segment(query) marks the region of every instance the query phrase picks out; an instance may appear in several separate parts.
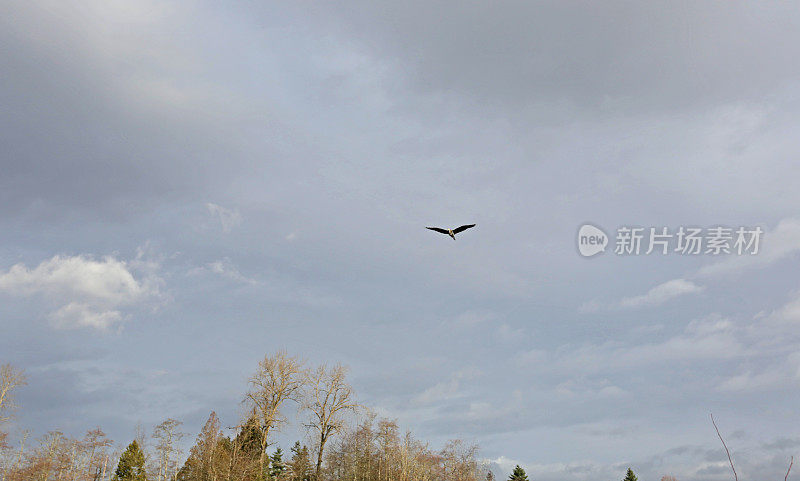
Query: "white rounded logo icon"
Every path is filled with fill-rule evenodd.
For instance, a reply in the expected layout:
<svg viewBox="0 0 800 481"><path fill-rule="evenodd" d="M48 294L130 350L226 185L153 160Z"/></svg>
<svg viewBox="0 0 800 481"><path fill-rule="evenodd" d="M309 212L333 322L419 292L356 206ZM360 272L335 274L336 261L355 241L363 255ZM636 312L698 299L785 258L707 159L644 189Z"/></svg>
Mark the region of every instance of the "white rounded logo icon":
<svg viewBox="0 0 800 481"><path fill-rule="evenodd" d="M578 244L578 250L581 255L585 257L590 257L604 251L608 243L608 236L599 228L590 224L586 224L580 227L577 240Z"/></svg>

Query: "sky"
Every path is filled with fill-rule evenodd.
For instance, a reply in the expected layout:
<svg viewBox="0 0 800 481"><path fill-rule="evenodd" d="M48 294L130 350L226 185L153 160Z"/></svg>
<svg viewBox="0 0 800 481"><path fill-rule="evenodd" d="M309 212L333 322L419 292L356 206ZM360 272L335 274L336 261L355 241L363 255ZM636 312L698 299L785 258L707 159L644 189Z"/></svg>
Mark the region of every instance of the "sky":
<svg viewBox="0 0 800 481"><path fill-rule="evenodd" d="M708 416L712 411L743 479L778 479L800 449L800 283L797 277L800 247L800 62L800 11L797 2L276 2L0 0L0 360L25 370L29 384L19 389L12 432L60 430L76 436L99 425L120 445L168 417L179 419L192 439L213 409L227 426L237 423L248 378L262 357L283 349L312 363L346 363L359 401L437 446L456 436L479 444L481 454L503 478L518 463L537 481L621 479L629 465L643 479L728 480L730 466ZM764 232L757 255L616 255L613 243L591 259L578 254L576 233L587 222L613 237L618 227L760 227ZM477 223L454 241L424 226L452 227ZM285 449L304 433L289 427L280 436Z"/></svg>

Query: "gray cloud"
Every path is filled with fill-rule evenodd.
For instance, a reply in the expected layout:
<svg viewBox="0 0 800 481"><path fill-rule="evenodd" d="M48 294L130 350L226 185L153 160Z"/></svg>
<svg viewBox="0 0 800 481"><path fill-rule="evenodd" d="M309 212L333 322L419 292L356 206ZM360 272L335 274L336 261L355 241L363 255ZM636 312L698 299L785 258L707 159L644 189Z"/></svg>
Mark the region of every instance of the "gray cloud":
<svg viewBox="0 0 800 481"><path fill-rule="evenodd" d="M454 8L448 4L359 2L345 6L317 7L309 10L321 24L335 18L334 31L350 33L368 53L397 62L420 89L446 95L453 91L480 106L498 104L503 108L564 103L576 110L634 111L697 108L715 102L761 98L765 91L778 91L790 85L798 72L790 60L798 43L788 6L716 5L707 4L677 5L618 2L600 5L592 2L564 3L552 2L536 3L512 2L501 5L470 4Z"/></svg>
<svg viewBox="0 0 800 481"><path fill-rule="evenodd" d="M241 224L242 220L242 217L239 211L226 208L213 203L207 203L206 206L210 214L218 219L219 222L223 231L227 233L231 231L235 227Z"/></svg>
<svg viewBox="0 0 800 481"><path fill-rule="evenodd" d="M796 379L796 219L800 193L796 188L798 40L796 8L790 5L511 2L500 5L376 2L218 5L207 2L0 2L0 168L0 274L3 286L1 352L32 375L21 395L19 424L41 432L57 426L79 432L100 423L119 440L129 438L137 421L152 425L167 416L180 417L196 432L212 408L229 424L235 423L247 375L263 353L283 347L313 361L350 363L359 398L435 442L454 436L475 437L499 467L520 459L539 480L618 478L630 462L644 480L672 472L680 479L729 479L705 416L712 409L745 433L763 433L763 439L791 439L783 415ZM601 225L762 225L766 231L761 253L751 258L647 257L581 259L574 251L574 229L588 220ZM782 445L757 446L746 436L735 452L744 472L767 477L785 470ZM55 330L35 320L49 316L66 322L102 325L128 320L123 330ZM430 235L424 225L479 224L455 242ZM579 309L586 299L625 299L648 309Z"/></svg>

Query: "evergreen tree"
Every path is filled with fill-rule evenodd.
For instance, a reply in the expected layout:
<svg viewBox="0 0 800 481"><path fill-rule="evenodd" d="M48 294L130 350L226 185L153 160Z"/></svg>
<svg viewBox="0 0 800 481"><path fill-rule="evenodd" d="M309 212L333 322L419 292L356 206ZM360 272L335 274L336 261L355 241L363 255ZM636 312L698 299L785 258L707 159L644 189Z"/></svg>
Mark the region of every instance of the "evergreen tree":
<svg viewBox="0 0 800 481"><path fill-rule="evenodd" d="M518 465L516 465L508 481L528 481L528 478L523 468Z"/></svg>
<svg viewBox="0 0 800 481"><path fill-rule="evenodd" d="M638 481L637 477L634 473L631 468L628 468L626 475L626 476L623 481Z"/></svg>
<svg viewBox="0 0 800 481"><path fill-rule="evenodd" d="M261 432L259 428L258 423L255 417L251 417L241 428L234 441L241 451L252 456L259 456L261 448L260 441L260 436Z"/></svg>
<svg viewBox="0 0 800 481"><path fill-rule="evenodd" d="M139 446L138 442L134 439L121 456L113 478L116 481L146 481L146 475L144 466L145 462L145 458L144 453Z"/></svg>
<svg viewBox="0 0 800 481"><path fill-rule="evenodd" d="M306 446L302 446L298 440L291 449L293 454L288 466L288 475L290 481L310 481L312 476L312 469L308 450Z"/></svg>
<svg viewBox="0 0 800 481"><path fill-rule="evenodd" d="M262 472L260 460L261 452L261 431L255 416L251 416L248 420L241 428L230 447L231 456L235 466L236 473L235 478L238 481L261 481L268 477L268 471Z"/></svg>
<svg viewBox="0 0 800 481"><path fill-rule="evenodd" d="M278 480L283 479L286 466L282 459L282 451L279 446L270 458L270 467L269 474L270 478L274 480Z"/></svg>

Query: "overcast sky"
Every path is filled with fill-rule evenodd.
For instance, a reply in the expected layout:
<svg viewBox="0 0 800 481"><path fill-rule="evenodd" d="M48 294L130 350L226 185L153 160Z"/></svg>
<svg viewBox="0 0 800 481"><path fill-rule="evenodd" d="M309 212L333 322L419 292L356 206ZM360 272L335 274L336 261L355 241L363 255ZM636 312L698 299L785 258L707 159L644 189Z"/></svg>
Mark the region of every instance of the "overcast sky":
<svg viewBox="0 0 800 481"><path fill-rule="evenodd" d="M310 362L345 362L361 401L437 446L453 436L475 441L503 478L519 462L535 481L621 479L629 465L644 479L728 480L727 459L707 415L713 411L743 479L780 479L791 455L800 455L800 278L800 156L800 5L796 2L226 2L138 0L0 1L0 360L25 369L30 383L19 390L16 429L61 430L77 436L99 424L120 444L130 442L138 422L148 429L167 417L178 418L193 438L212 409L228 427L236 423L247 378L263 355L284 348ZM618 226L759 226L766 232L756 256L616 256L611 249L589 260L577 254L576 230L587 221L613 235ZM423 227L456 225L478 223L454 241ZM281 435L285 448L304 433L290 429Z"/></svg>

